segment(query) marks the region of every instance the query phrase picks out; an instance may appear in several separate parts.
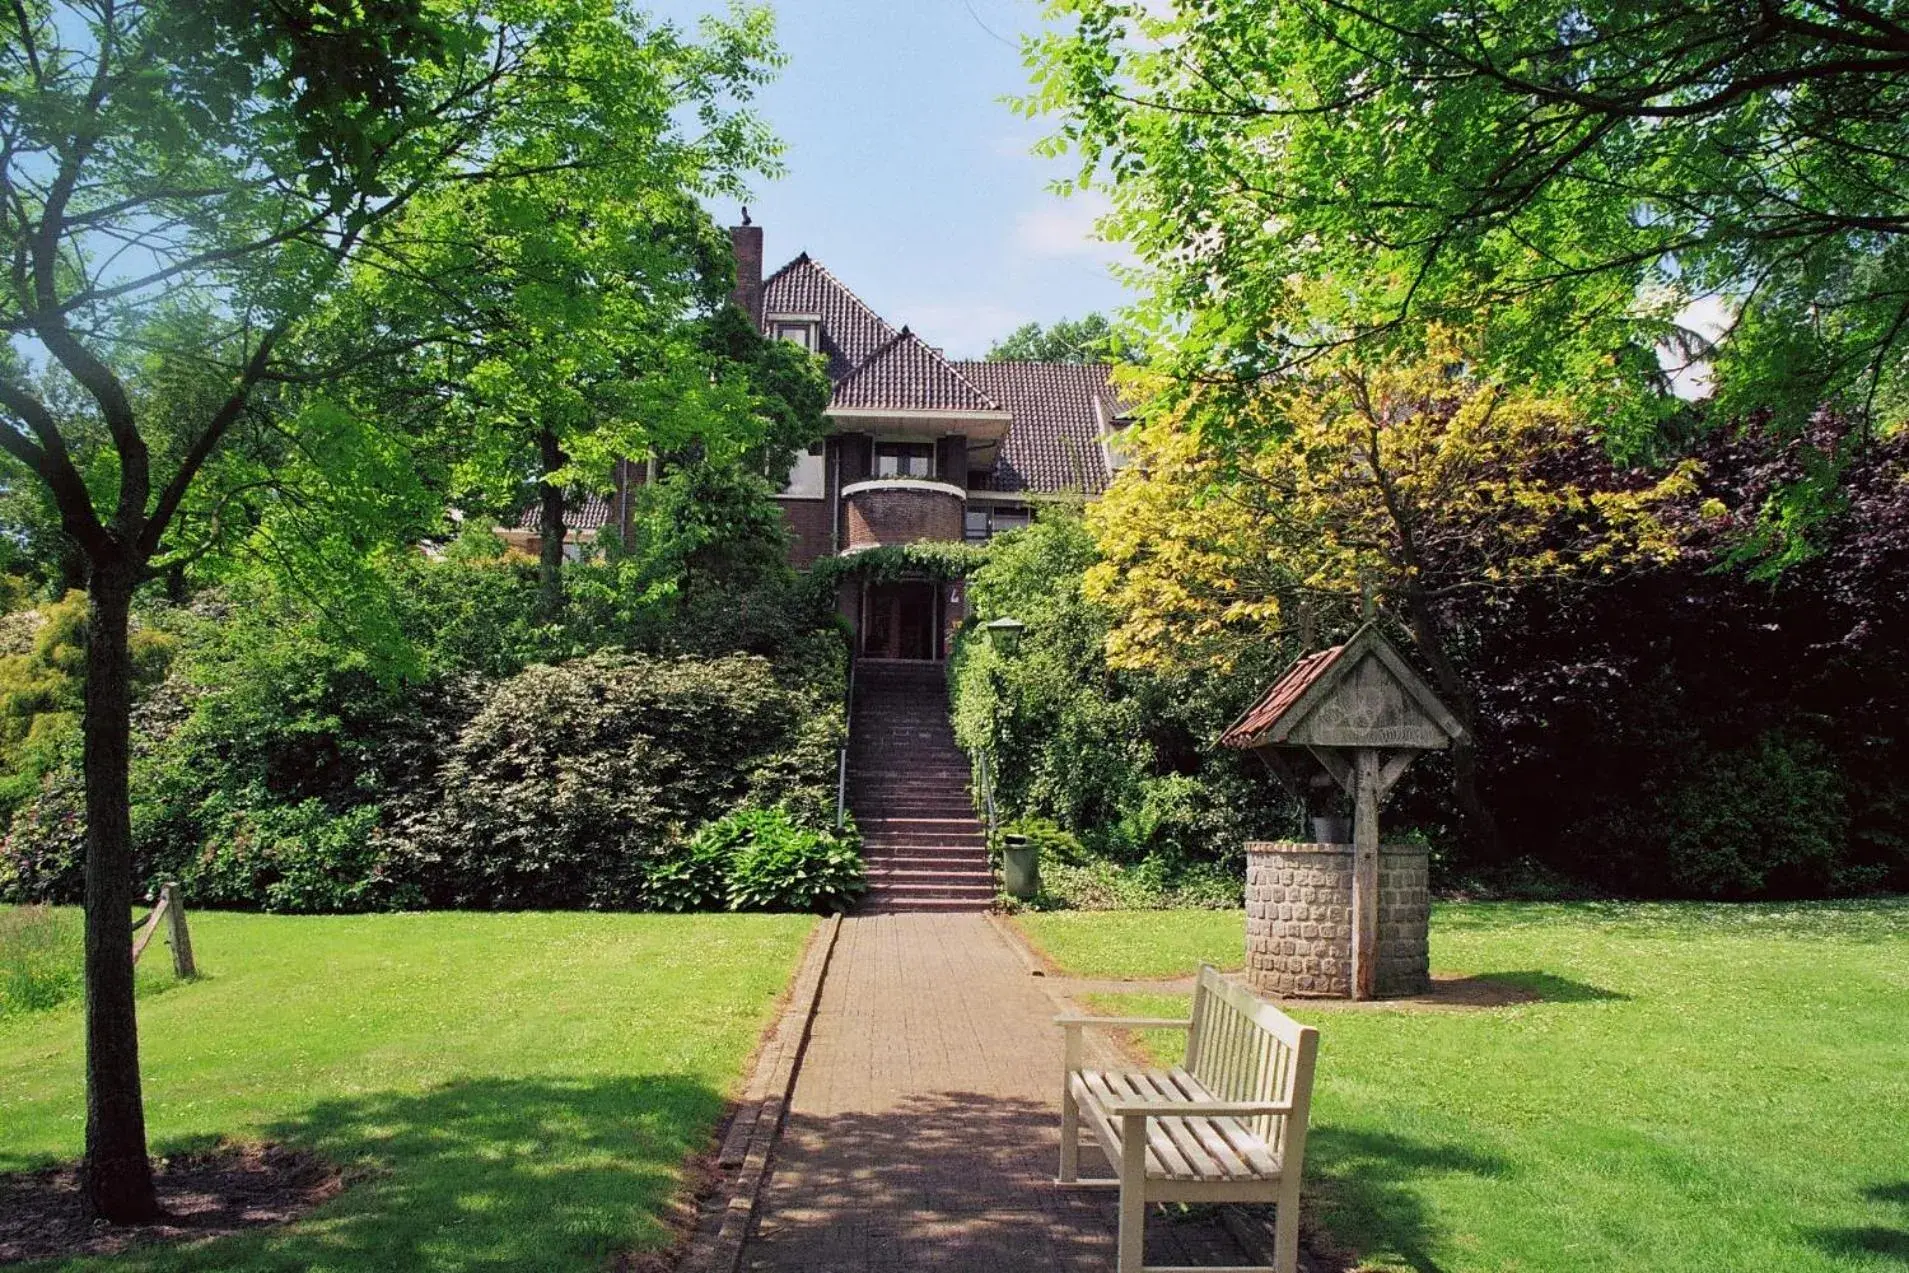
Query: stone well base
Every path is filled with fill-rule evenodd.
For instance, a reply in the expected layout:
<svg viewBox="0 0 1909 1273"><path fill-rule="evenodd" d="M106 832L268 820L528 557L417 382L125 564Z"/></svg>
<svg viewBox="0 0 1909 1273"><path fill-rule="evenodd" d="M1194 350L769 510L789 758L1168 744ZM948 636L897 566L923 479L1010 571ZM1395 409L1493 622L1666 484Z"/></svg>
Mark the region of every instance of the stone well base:
<svg viewBox="0 0 1909 1273"><path fill-rule="evenodd" d="M1255 991L1278 997L1351 997L1351 914L1353 850L1351 845L1280 842L1248 843L1246 950L1248 978ZM1418 846L1390 845L1380 849L1378 996L1393 997L1423 993L1429 986L1429 901L1427 849Z"/></svg>

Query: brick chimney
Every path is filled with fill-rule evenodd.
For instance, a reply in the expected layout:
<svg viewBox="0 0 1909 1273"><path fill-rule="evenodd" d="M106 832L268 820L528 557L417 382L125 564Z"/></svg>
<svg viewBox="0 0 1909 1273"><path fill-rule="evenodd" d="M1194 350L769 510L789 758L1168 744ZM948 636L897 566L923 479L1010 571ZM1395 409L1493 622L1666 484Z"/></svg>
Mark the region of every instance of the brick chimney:
<svg viewBox="0 0 1909 1273"><path fill-rule="evenodd" d="M731 298L746 312L759 329L762 323L763 241L761 228L751 223L746 206L742 211L742 224L730 228L737 282Z"/></svg>

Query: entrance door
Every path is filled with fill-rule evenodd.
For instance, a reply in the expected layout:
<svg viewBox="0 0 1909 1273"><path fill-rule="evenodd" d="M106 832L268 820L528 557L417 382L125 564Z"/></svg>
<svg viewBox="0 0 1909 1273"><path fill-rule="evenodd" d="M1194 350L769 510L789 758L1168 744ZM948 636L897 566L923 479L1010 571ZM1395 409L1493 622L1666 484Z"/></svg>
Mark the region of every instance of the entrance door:
<svg viewBox="0 0 1909 1273"><path fill-rule="evenodd" d="M938 657L935 615L937 590L934 584L922 580L890 583L871 584L868 589L864 614L862 653L869 657L931 660Z"/></svg>

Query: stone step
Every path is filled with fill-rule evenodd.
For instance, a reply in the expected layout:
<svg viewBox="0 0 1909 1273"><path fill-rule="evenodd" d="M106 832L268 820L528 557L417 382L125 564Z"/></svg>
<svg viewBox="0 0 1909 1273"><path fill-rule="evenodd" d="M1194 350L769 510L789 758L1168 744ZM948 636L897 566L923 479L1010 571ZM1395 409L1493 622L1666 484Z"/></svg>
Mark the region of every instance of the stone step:
<svg viewBox="0 0 1909 1273"><path fill-rule="evenodd" d="M985 850L986 842L985 833L978 826L972 830L956 832L898 832L887 830L871 831L863 829L863 841L870 846L900 848L910 846L933 848L959 848L973 850Z"/></svg>
<svg viewBox="0 0 1909 1273"><path fill-rule="evenodd" d="M872 883L864 899L887 902L904 900L959 899L991 903L995 895L995 889L991 879L985 882L906 882Z"/></svg>
<svg viewBox="0 0 1909 1273"><path fill-rule="evenodd" d="M980 870L985 873L991 870L986 852L970 848L938 849L932 846L900 846L864 850L864 865L870 867L878 866L901 869L940 869L955 867Z"/></svg>
<svg viewBox="0 0 1909 1273"><path fill-rule="evenodd" d="M855 909L855 914L867 916L931 913L951 914L960 913L984 913L993 909L992 898L985 902L968 899L934 899L930 898L893 901L864 898Z"/></svg>
<svg viewBox="0 0 1909 1273"><path fill-rule="evenodd" d="M870 891L883 892L905 887L969 887L984 888L992 895L993 877L990 871L943 870L923 868L895 868L883 867L869 869L866 877Z"/></svg>

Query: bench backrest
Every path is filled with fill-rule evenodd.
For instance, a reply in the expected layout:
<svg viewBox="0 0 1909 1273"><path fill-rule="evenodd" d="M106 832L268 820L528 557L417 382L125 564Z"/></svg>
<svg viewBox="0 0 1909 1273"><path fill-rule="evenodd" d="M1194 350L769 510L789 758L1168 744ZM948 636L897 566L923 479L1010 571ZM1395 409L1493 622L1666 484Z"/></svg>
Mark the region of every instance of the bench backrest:
<svg viewBox="0 0 1909 1273"><path fill-rule="evenodd" d="M1222 1100L1290 1102L1292 1115L1266 1115L1249 1121L1251 1126L1281 1157L1287 1172L1295 1174L1301 1169L1318 1041L1317 1029L1301 1025L1275 1007L1221 976L1214 967L1202 964L1195 983L1185 1069Z"/></svg>

